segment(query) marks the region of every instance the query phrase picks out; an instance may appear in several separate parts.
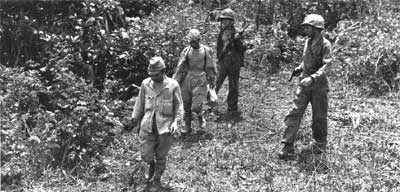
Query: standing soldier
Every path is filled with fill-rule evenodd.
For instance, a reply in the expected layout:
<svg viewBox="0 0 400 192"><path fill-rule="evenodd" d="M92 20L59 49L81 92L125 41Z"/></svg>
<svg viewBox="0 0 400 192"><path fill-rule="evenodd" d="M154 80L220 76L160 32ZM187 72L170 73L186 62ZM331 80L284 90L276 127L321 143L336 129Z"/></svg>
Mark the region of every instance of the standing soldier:
<svg viewBox="0 0 400 192"><path fill-rule="evenodd" d="M229 90L227 99L228 111L228 116L237 116L241 114L238 111L239 82L240 70L241 67L244 66L244 53L246 49L243 45L240 34L236 32L234 25L234 12L229 8L228 8L221 11L219 18L221 25L220 33L219 33L217 41L217 58L218 60L217 65L218 71L218 75L216 83L216 92L218 92L227 76L229 80Z"/></svg>
<svg viewBox="0 0 400 192"><path fill-rule="evenodd" d="M161 57L152 57L148 69L149 78L143 80L137 101L136 101L132 115L132 124L135 125L140 121L140 129L139 134L140 150L143 160L149 164L149 170L146 176L147 179L150 184L150 191L157 191L160 189L161 185L160 179L166 167L167 155L171 145L172 136L177 130L183 115L183 108L180 88L178 82L171 78L168 78L165 74L165 63Z"/></svg>
<svg viewBox="0 0 400 192"><path fill-rule="evenodd" d="M308 104L311 103L312 107L312 130L315 141L312 146L312 151L318 154L323 152L326 150L327 138L327 130L328 94L329 89L327 75L326 73L331 69L331 43L322 36L321 32L324 28L324 20L321 15L311 14L306 16L302 24L304 27L304 31L308 38L305 44L303 55L303 61L300 66L296 67L294 73L301 73L299 86L297 87L296 94L293 102L294 106L286 117L284 121L286 128L284 132L282 142L284 145L282 149L278 154L279 159L285 159L289 157L293 157L295 152L294 145L295 138L301 122L302 117Z"/></svg>
<svg viewBox="0 0 400 192"><path fill-rule="evenodd" d="M179 59L176 72L172 77L180 83L185 114L184 116L185 126L185 130L182 134L190 134L192 130L191 126L192 112L195 112L199 121L200 127L203 128L206 126L206 122L204 118L204 104L207 100L207 83L211 88L215 87L216 71L216 67L211 55L211 49L204 45L200 44L200 32L196 29L191 29L187 35L190 45L183 50Z"/></svg>

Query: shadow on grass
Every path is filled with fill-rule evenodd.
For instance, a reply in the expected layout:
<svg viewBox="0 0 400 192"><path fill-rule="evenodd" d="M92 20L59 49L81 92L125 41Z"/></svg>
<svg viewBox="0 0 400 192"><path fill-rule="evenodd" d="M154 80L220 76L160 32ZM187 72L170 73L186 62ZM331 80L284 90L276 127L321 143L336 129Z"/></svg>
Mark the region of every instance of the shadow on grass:
<svg viewBox="0 0 400 192"><path fill-rule="evenodd" d="M226 121L230 121L239 122L245 119L242 116L242 112L238 111L228 112L221 112L221 109L218 109L214 108L214 109L206 111L206 115L207 115L209 119L217 123L220 123Z"/></svg>
<svg viewBox="0 0 400 192"><path fill-rule="evenodd" d="M316 172L320 174L322 174L327 173L328 169L328 164L326 156L326 153L318 154L313 153L312 149L311 148L307 148L302 150L301 151L298 155L297 162L298 168L299 166L300 171L308 173Z"/></svg>
<svg viewBox="0 0 400 192"><path fill-rule="evenodd" d="M212 133L207 132L204 130L198 130L189 135L183 136L179 136L181 137L177 138L177 142L182 143L183 148L190 148L194 143L198 143L199 141L212 140L214 137Z"/></svg>
<svg viewBox="0 0 400 192"><path fill-rule="evenodd" d="M172 186L166 184L162 184L162 187L158 190L156 191L159 192L174 192L179 190L175 190ZM136 189L133 191L147 192L151 192L150 187L151 189L151 184L146 184L144 188L142 189ZM125 190L128 191L130 190Z"/></svg>

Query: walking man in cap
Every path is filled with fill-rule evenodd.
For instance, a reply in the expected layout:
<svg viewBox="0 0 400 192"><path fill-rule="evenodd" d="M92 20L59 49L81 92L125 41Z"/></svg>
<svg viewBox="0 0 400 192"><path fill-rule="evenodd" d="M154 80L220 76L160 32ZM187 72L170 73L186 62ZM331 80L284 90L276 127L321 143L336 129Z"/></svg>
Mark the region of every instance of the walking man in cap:
<svg viewBox="0 0 400 192"><path fill-rule="evenodd" d="M191 123L192 117L192 111L196 114L200 127L205 129L206 123L204 116L204 105L207 100L207 93L208 89L207 85L211 88L215 87L216 74L217 72L216 66L212 56L210 48L200 43L200 32L196 29L191 29L187 36L190 45L182 51L179 59L176 72L172 77L180 83L185 114L184 112L185 130L181 132L184 134L190 134L192 131Z"/></svg>
<svg viewBox="0 0 400 192"><path fill-rule="evenodd" d="M140 122L139 140L140 144L140 151L143 159L149 166L149 170L146 176L147 180L150 185L150 191L158 191L161 187L161 177L166 168L167 155L171 145L172 136L177 130L183 115L183 108L180 88L178 82L171 78L168 78L165 74L165 63L161 57L154 57L150 59L150 63L148 69L149 78L143 80L140 90L132 115L132 124L134 125Z"/></svg>
<svg viewBox="0 0 400 192"><path fill-rule="evenodd" d="M294 143L301 121L303 115L308 104L311 103L312 107L312 127L313 137L315 141L311 146L312 152L318 154L325 151L327 142L327 123L328 101L328 94L329 88L328 84L327 73L331 67L331 43L322 36L321 32L324 28L324 20L321 15L311 14L306 16L302 24L304 27L305 34L308 38L305 44L303 55L303 61L300 66L296 67L295 72L301 73L300 80L293 103L293 107L284 120L285 128L282 141L281 141L284 145L282 149L278 154L279 159L284 159L293 157L295 152Z"/></svg>

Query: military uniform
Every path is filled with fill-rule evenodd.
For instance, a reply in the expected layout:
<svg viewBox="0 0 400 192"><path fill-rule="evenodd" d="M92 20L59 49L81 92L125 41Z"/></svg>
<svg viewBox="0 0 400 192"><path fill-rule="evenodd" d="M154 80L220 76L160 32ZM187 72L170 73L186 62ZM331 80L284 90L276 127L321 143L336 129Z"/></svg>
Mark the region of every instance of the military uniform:
<svg viewBox="0 0 400 192"><path fill-rule="evenodd" d="M166 77L163 72L162 82L156 82L150 77L146 79L142 82L137 101L136 101L132 115L132 119L140 121L140 129L139 134L140 150L143 160L150 165L148 177L149 180L153 179L156 183L156 187L160 187L160 179L166 167L167 154L170 148L172 139L171 133L175 132L176 126L181 121L183 114L183 108L180 88L178 82L171 78ZM155 62L162 62L161 67L156 68L155 72L165 69L165 64L163 64L163 60L156 60ZM149 71L151 71L151 67L149 67ZM150 63L152 64L152 59Z"/></svg>
<svg viewBox="0 0 400 192"><path fill-rule="evenodd" d="M301 122L302 117L308 104L311 103L312 107L312 124L313 136L317 143L326 144L327 140L327 130L328 94L329 89L328 80L326 74L326 64L331 58L330 54L331 46L330 42L323 37L319 39L312 46L311 40L307 40L303 55L303 63L301 67L303 70L299 80L311 76L314 82L309 87L297 86L296 95L294 100L292 109L286 117L284 121L286 128L284 133L282 142L287 143L294 143L295 138Z"/></svg>
<svg viewBox="0 0 400 192"><path fill-rule="evenodd" d="M234 36L237 34L233 24L225 28L222 28L218 36L217 43L217 56L218 60L217 64L218 74L216 84L216 92L218 92L227 76L229 80L229 90L227 100L228 112L237 112L238 110L239 85L240 69L244 64L244 56L245 48L240 38ZM224 9L221 13L220 19L229 19L233 21L233 11L229 9Z"/></svg>
<svg viewBox="0 0 400 192"><path fill-rule="evenodd" d="M172 76L180 83L185 114L184 119L186 126L184 133L191 133L191 128L192 112L196 113L202 128L205 126L204 111L203 105L207 101L208 85L215 87L216 69L215 63L212 57L211 49L205 45L199 44L197 50L190 46L186 47L181 53L177 67L176 73ZM197 40L199 40L200 31L193 29L188 36ZM192 33L196 34L192 37Z"/></svg>
<svg viewBox="0 0 400 192"><path fill-rule="evenodd" d="M331 43L321 35L321 32L324 28L324 20L321 15L313 14L309 14L304 20L302 24L305 26L305 32L310 38L306 41L303 53L303 61L301 65L294 70L297 71L302 71L300 77L300 82L296 90L295 97L293 101L293 106L284 120L285 130L283 134L282 142L284 146L278 154L279 158L283 159L294 155L294 142L303 116L308 104L311 103L312 107L312 127L313 137L315 141L312 146L313 152L318 153L324 152L326 148L328 131L327 126L328 100L328 95L329 87L327 73L331 67Z"/></svg>

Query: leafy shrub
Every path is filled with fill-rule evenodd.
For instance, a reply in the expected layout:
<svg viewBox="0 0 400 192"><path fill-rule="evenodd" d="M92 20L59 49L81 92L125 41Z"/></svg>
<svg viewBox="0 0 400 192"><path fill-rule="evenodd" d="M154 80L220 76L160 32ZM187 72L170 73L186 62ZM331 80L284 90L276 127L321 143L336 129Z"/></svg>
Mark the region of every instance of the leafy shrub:
<svg viewBox="0 0 400 192"><path fill-rule="evenodd" d="M41 74L34 70L24 71L20 68L11 69L7 68L1 72L0 81L2 94L1 101L2 107L0 120L2 125L1 139L2 145L2 170L15 171L26 171L29 175L38 177L48 166L64 168L74 174L79 174L81 168L87 167L93 158L99 156L104 148L113 140L115 126L120 125L119 120L113 118L114 114L107 106L98 91L87 84L83 79L76 76L67 70L67 65L61 60L40 70L44 72L54 74L42 82Z"/></svg>
<svg viewBox="0 0 400 192"><path fill-rule="evenodd" d="M398 42L400 38L398 29L399 23L399 15L389 11L385 14L384 18L396 17L392 19L385 19L381 18L376 20L372 17L363 22L350 20L341 22L338 28L334 31L336 34L335 41L336 47L334 55L339 59L336 65L339 74L346 78L348 82L353 83L362 88L366 94L381 95L384 93L398 91L399 87L400 55Z"/></svg>

